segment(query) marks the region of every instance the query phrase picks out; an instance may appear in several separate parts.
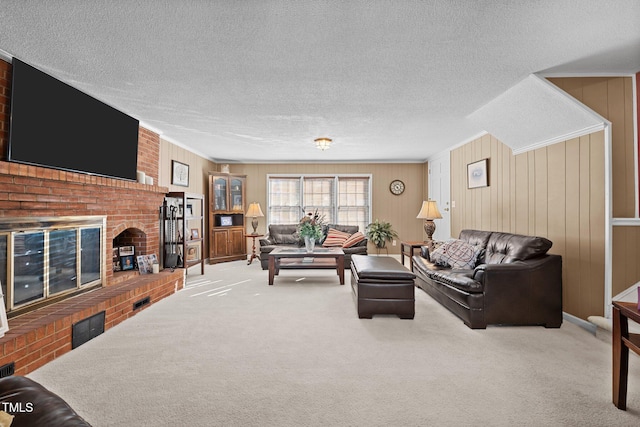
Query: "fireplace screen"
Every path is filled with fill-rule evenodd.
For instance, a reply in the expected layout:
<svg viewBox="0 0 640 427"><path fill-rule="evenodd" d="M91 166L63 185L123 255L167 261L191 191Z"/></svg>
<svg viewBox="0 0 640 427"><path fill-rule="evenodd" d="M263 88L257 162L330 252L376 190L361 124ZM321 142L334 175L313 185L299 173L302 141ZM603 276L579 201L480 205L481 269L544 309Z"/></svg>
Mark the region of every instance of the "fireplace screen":
<svg viewBox="0 0 640 427"><path fill-rule="evenodd" d="M81 285L85 285L100 279L100 228L87 228L81 230Z"/></svg>
<svg viewBox="0 0 640 427"><path fill-rule="evenodd" d="M54 224L48 224L42 220L37 223L39 229L28 229L24 220L20 220L20 230L0 230L0 279L2 283L8 311L23 306L52 297L73 292L85 286L99 284L102 278L101 263L103 248L103 217L91 217L84 220L79 219L62 225L62 219Z"/></svg>
<svg viewBox="0 0 640 427"><path fill-rule="evenodd" d="M77 266L77 230L57 230L49 232L49 294L53 295L57 293L76 288L78 283Z"/></svg>
<svg viewBox="0 0 640 427"><path fill-rule="evenodd" d="M44 232L36 232L34 233L19 233L14 236L14 252L13 297L14 305L19 305L34 300L40 299L44 297Z"/></svg>

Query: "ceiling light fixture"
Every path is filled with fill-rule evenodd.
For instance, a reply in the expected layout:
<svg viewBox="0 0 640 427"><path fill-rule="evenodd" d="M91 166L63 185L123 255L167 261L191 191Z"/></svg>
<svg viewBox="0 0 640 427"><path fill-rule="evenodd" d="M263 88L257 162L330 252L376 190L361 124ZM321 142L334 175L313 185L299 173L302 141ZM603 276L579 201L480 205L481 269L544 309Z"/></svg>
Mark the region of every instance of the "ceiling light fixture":
<svg viewBox="0 0 640 427"><path fill-rule="evenodd" d="M321 150L323 151L329 148L331 143L332 143L332 139L324 137L319 138L315 139L316 147Z"/></svg>

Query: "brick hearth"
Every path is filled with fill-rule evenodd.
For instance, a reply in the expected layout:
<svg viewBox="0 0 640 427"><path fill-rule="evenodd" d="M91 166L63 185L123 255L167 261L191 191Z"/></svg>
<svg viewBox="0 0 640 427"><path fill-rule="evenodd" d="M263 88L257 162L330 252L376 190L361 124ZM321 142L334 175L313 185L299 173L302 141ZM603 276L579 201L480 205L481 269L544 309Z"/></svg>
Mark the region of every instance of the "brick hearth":
<svg viewBox="0 0 640 427"><path fill-rule="evenodd" d="M25 375L71 350L72 325L97 313L105 310L105 331L138 313L148 305L134 311L133 304L148 296L152 304L182 289L184 285L184 269L179 269L172 272L168 270L157 274L140 275L136 274L119 284L94 290L42 308L9 320L9 331L0 340L0 348L2 352L0 359L0 366L14 361L16 375Z"/></svg>

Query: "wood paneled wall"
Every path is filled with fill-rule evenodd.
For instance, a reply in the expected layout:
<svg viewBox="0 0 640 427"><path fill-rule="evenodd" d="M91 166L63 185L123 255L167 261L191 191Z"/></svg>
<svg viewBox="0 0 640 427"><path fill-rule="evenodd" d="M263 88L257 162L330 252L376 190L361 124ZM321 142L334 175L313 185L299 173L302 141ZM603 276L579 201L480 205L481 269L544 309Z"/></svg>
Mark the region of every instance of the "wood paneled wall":
<svg viewBox="0 0 640 427"><path fill-rule="evenodd" d="M611 122L612 143L612 213L614 218L633 218L635 214L635 190L636 178L635 173L636 157L634 153L634 118L633 77L573 77L571 78L549 78L551 82Z"/></svg>
<svg viewBox="0 0 640 427"><path fill-rule="evenodd" d="M160 165L158 175L158 185L166 187L171 191L180 191L204 194L207 198L208 186L208 175L210 171L215 171L216 166L214 162L206 159L192 152L160 138ZM171 184L172 180L172 161L174 160L189 165L189 187L176 186Z"/></svg>
<svg viewBox="0 0 640 427"><path fill-rule="evenodd" d="M636 226L617 226L613 228L613 249L612 296L615 296L640 280L640 248L640 227Z"/></svg>
<svg viewBox="0 0 640 427"><path fill-rule="evenodd" d="M612 122L612 214L613 218L634 218L637 203L636 196L636 157L634 147L634 107L633 77L609 77L559 78L548 79L553 83L607 119ZM612 297L640 281L640 265L638 261L640 254L640 226L614 226L612 235Z"/></svg>
<svg viewBox="0 0 640 427"><path fill-rule="evenodd" d="M563 311L584 319L591 315L602 315L604 306L604 244L605 240L604 183L604 133L600 132L514 156L510 148L488 134L451 152L452 202L456 203L452 211L452 233L455 237L464 228L500 231L548 237L554 244L550 252L563 256ZM489 157L489 187L468 189L466 179L467 164Z"/></svg>
<svg viewBox="0 0 640 427"><path fill-rule="evenodd" d="M345 163L327 164L322 163L316 164L299 163L299 164L230 164L231 173L247 174L247 202L258 201L265 211L267 196L267 174L372 174L372 219L389 220L399 235L397 246L388 248L390 254L399 253L399 240L421 240L425 238L421 220L416 219L422 203L427 197L427 163L379 163L349 164ZM400 179L406 184L406 190L401 196L395 196L389 192L389 183L395 179ZM265 232L265 217L259 220L258 232ZM375 246L369 245L369 253L376 253Z"/></svg>

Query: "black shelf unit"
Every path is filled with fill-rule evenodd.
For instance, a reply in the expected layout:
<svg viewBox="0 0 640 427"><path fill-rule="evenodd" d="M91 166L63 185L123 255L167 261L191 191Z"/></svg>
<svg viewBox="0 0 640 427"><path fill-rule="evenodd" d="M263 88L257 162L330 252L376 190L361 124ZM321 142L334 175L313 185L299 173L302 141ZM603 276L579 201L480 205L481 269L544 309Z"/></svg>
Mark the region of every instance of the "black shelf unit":
<svg viewBox="0 0 640 427"><path fill-rule="evenodd" d="M166 254L170 253L172 246L176 246L180 261L177 267L186 269L188 275L188 269L193 266L200 265L200 273L204 275L204 262L205 258L204 249L204 222L205 210L203 194L180 192L170 192L166 194L162 210L163 260L163 267L165 267ZM177 216L177 238L174 243L169 232L170 206L176 206Z"/></svg>

